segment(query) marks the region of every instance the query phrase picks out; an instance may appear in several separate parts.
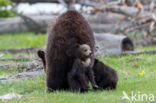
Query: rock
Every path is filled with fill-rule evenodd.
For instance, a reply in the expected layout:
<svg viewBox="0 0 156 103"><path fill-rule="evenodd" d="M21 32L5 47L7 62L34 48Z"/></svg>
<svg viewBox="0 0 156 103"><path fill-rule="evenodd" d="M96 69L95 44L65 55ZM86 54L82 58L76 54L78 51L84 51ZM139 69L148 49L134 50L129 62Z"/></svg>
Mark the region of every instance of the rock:
<svg viewBox="0 0 156 103"><path fill-rule="evenodd" d="M0 96L0 100L4 101L5 100L6 100L17 99L15 98L19 99L23 97L23 95L21 95L14 93L9 93L7 94L6 94L2 96Z"/></svg>

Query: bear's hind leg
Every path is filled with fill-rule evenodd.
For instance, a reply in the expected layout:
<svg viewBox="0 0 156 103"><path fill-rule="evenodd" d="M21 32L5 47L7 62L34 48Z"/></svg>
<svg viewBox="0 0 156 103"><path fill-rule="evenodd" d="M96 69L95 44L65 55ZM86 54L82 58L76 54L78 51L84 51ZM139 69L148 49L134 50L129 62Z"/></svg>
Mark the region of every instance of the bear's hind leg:
<svg viewBox="0 0 156 103"><path fill-rule="evenodd" d="M68 77L68 83L71 90L75 92L79 91L81 87L79 82L75 80L75 79L69 72L67 79Z"/></svg>

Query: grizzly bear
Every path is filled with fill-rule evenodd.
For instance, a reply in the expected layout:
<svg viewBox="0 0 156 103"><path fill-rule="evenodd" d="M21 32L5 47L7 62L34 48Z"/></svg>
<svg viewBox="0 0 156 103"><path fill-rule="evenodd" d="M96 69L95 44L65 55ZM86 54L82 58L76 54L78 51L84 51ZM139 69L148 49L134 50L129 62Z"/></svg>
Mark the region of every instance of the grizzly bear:
<svg viewBox="0 0 156 103"><path fill-rule="evenodd" d="M118 77L116 71L110 67L101 62L97 59L96 58L94 64L93 69L95 77L95 81L100 89L106 90L107 89L116 89L117 84L118 80Z"/></svg>
<svg viewBox="0 0 156 103"><path fill-rule="evenodd" d="M76 91L80 90L80 92L84 92L89 90L89 85L88 87L89 81L90 81L94 89L97 89L98 87L95 82L94 78L94 74L92 68L90 66L91 60L90 56L91 58L92 53L90 48L89 45L83 44L82 45L78 45L73 49L71 50L75 50L73 52L69 52L70 55L75 58L72 69L71 70L68 74L68 81L70 89L72 89L72 91Z"/></svg>
<svg viewBox="0 0 156 103"><path fill-rule="evenodd" d="M69 89L69 87L67 79L67 75L71 69L73 65L74 59L72 56L69 56L65 53L71 48L76 44L82 45L80 44L85 44L89 45L93 54L91 57L91 67L93 66L94 62L93 56L94 58L95 41L93 33L89 25L86 21L81 14L76 11L70 10L63 14L59 17L58 18L53 26L54 27L48 27L50 28L48 31L46 53L46 81L47 89L50 91L56 90L60 90Z"/></svg>

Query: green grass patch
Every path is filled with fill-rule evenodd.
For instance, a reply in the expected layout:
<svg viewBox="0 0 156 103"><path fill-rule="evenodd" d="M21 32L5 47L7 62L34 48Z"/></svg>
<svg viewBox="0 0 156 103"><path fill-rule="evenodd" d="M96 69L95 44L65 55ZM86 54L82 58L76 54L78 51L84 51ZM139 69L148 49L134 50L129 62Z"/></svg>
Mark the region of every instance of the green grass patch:
<svg viewBox="0 0 156 103"><path fill-rule="evenodd" d="M1 34L0 37L0 49L7 49L18 48L22 48L37 47L44 46L45 44L46 39L46 35L40 34L35 35L34 33L23 33L19 34L10 34L12 35L8 34Z"/></svg>

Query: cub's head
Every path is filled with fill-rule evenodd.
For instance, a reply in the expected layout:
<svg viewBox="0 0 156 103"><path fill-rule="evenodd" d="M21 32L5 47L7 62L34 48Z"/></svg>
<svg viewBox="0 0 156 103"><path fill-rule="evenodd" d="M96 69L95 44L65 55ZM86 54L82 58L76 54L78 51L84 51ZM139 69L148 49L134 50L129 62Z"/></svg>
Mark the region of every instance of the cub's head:
<svg viewBox="0 0 156 103"><path fill-rule="evenodd" d="M78 49L77 53L80 58L84 59L88 58L92 56L92 52L90 46L86 44L81 44L83 45L78 45Z"/></svg>
<svg viewBox="0 0 156 103"><path fill-rule="evenodd" d="M80 59L84 60L91 57L92 56L92 52L90 46L86 44L80 44L82 45L77 44L75 45L73 45L69 50L68 49L66 53L68 57L76 58L80 58Z"/></svg>

